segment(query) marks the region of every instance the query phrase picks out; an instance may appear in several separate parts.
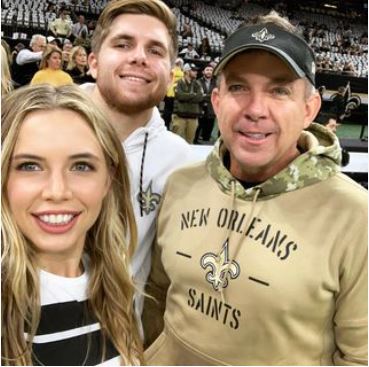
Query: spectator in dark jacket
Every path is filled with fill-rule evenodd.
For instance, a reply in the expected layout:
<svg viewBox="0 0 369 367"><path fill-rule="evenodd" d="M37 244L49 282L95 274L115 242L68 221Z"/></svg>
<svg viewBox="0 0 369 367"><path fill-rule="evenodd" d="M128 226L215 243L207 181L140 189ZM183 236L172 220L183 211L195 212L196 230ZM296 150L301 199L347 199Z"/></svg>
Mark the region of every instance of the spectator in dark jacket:
<svg viewBox="0 0 369 367"><path fill-rule="evenodd" d="M211 54L211 49L210 45L209 40L207 37L203 37L205 38L202 38L201 43L197 49L198 54L202 57L210 56Z"/></svg>
<svg viewBox="0 0 369 367"><path fill-rule="evenodd" d="M67 67L67 73L69 73L73 80L74 84L82 84L88 82L96 82L89 73L87 61L87 54L85 48L81 46L74 46L71 51L70 60Z"/></svg>
<svg viewBox="0 0 369 367"><path fill-rule="evenodd" d="M202 141L207 142L210 140L211 135L214 125L215 115L210 98L213 90L216 86L216 81L213 77L213 71L214 69L212 65L207 65L203 71L203 76L198 81L201 85L204 92L204 96L201 105L203 113L199 119L199 125L197 129L194 142L195 144L202 140Z"/></svg>
<svg viewBox="0 0 369 367"><path fill-rule="evenodd" d="M196 131L198 124L198 118L202 113L201 103L203 99L203 90L199 82L196 80L198 69L195 64L186 64L183 69L184 73L184 77L178 81L175 94L174 114L172 118L172 131L185 139L189 143L193 143L194 141Z"/></svg>

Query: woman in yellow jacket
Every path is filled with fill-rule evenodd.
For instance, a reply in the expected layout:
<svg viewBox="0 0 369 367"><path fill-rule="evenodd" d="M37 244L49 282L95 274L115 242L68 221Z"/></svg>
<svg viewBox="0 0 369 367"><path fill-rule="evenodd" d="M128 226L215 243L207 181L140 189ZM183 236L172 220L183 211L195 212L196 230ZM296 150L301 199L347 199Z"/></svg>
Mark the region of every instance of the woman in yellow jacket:
<svg viewBox="0 0 369 367"><path fill-rule="evenodd" d="M183 65L183 61L181 58L177 58L175 62L175 66L172 70L172 81L168 88L167 93L164 99L165 104L163 112L163 117L166 126L169 131L170 125L174 106L175 88L179 80L183 78L184 74L182 69Z"/></svg>
<svg viewBox="0 0 369 367"><path fill-rule="evenodd" d="M69 74L61 70L62 52L60 49L54 46L48 45L45 50L42 57L40 65L40 71L36 72L31 81L30 85L41 84L50 84L54 86L59 86L73 84L73 80Z"/></svg>

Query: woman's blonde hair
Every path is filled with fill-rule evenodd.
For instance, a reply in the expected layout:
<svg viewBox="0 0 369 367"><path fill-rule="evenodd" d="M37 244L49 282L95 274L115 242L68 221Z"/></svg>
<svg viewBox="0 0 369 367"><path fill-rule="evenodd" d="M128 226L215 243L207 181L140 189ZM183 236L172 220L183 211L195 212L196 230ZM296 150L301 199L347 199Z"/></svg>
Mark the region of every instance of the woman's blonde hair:
<svg viewBox="0 0 369 367"><path fill-rule="evenodd" d="M45 69L48 67L48 61L53 53L55 52L59 53L62 58L62 49L61 51L58 47L51 45L47 45L44 50L42 56L42 58L40 62L40 66L39 68L40 70Z"/></svg>
<svg viewBox="0 0 369 367"><path fill-rule="evenodd" d="M10 70L9 65L7 52L4 47L5 46L1 45L1 95L4 96L13 89Z"/></svg>
<svg viewBox="0 0 369 367"><path fill-rule="evenodd" d="M111 187L103 202L100 214L86 236L85 251L90 258L89 303L90 308L100 323L103 337L111 340L125 364L136 364L142 361L142 348L135 321L133 305L134 286L128 272L131 257L135 247L137 235L133 211L130 199L130 188L126 161L121 144L112 127L80 88L72 85L55 88L49 85L39 85L20 88L5 97L2 108L2 155L1 159L2 197L2 265L1 269L2 303L2 365L32 365L32 338L36 333L40 317L40 286L35 252L27 239L22 233L13 218L7 196L8 175L13 152L22 123L27 115L33 111L61 109L71 110L82 116L96 136L103 150L111 176ZM31 335L31 340L25 340L24 331Z"/></svg>
<svg viewBox="0 0 369 367"><path fill-rule="evenodd" d="M83 51L87 54L86 49L82 46L76 46L74 47L73 47L70 54L70 58L67 66L67 70L71 70L75 68L77 66L76 59L78 52ZM87 70L87 63L86 65L86 72Z"/></svg>

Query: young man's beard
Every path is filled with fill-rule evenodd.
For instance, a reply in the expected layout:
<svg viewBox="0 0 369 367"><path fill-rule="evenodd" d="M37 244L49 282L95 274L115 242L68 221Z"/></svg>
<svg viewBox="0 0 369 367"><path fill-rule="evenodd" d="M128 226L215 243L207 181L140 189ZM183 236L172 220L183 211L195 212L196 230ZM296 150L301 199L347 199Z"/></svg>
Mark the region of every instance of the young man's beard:
<svg viewBox="0 0 369 367"><path fill-rule="evenodd" d="M118 93L114 93L114 91L108 87L104 85L98 85L101 94L106 104L113 109L121 113L127 114L129 115L138 113L158 105L165 95L165 91L162 93L158 93L158 92L145 95L145 97L137 99L128 98L124 95Z"/></svg>

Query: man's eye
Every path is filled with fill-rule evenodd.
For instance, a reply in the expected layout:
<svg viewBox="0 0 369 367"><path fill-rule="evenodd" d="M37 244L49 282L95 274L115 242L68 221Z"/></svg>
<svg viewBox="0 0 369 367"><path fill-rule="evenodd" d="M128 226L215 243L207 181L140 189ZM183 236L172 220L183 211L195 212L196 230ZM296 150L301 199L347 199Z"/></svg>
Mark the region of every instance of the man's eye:
<svg viewBox="0 0 369 367"><path fill-rule="evenodd" d="M281 96L286 96L290 95L290 90L288 88L284 87L277 87L273 89L273 94Z"/></svg>
<svg viewBox="0 0 369 367"><path fill-rule="evenodd" d="M162 56L164 55L164 50L163 50L160 48L156 47L152 47L150 50L151 53L155 55Z"/></svg>
<svg viewBox="0 0 369 367"><path fill-rule="evenodd" d="M230 85L229 87L229 91L232 92L240 92L245 90L244 86L240 85L236 85L238 84L234 85Z"/></svg>
<svg viewBox="0 0 369 367"><path fill-rule="evenodd" d="M16 167L17 170L22 171L41 171L41 167L36 163L32 162L25 162L18 164Z"/></svg>
<svg viewBox="0 0 369 367"><path fill-rule="evenodd" d="M74 164L72 168L72 171L79 171L83 172L94 171L95 169L91 164L84 162L78 162Z"/></svg>
<svg viewBox="0 0 369 367"><path fill-rule="evenodd" d="M126 43L119 43L115 45L116 48L120 48L125 49L129 47L130 46Z"/></svg>

